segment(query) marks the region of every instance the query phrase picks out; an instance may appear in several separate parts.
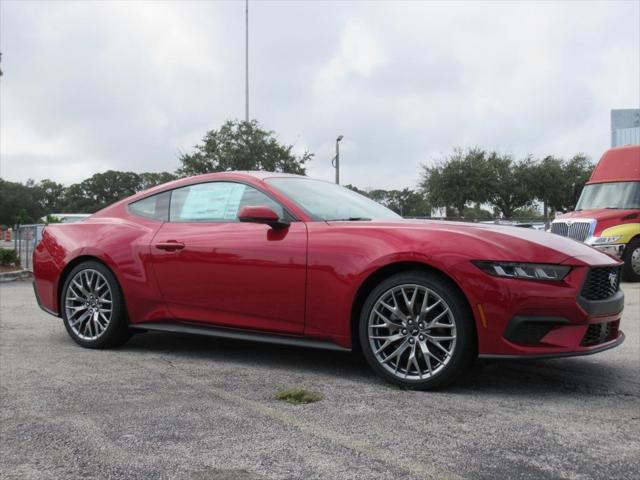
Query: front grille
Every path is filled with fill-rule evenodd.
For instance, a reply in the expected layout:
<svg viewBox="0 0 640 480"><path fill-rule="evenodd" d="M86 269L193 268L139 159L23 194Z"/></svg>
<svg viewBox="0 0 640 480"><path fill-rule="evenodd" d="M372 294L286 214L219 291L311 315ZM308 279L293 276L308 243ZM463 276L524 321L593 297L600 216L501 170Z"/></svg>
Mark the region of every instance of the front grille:
<svg viewBox="0 0 640 480"><path fill-rule="evenodd" d="M603 300L612 296L618 291L620 282L620 266L613 267L599 267L591 268L588 273L581 292L581 296L588 300Z"/></svg>
<svg viewBox="0 0 640 480"><path fill-rule="evenodd" d="M582 346L592 346L607 342L616 338L618 334L618 329L619 321L612 322L592 324L589 325L580 345Z"/></svg>
<svg viewBox="0 0 640 480"><path fill-rule="evenodd" d="M573 221L569 222L561 221L554 221L551 226L551 232L562 236L571 238L580 241L585 241L590 236L592 224L593 223L590 219L589 221Z"/></svg>

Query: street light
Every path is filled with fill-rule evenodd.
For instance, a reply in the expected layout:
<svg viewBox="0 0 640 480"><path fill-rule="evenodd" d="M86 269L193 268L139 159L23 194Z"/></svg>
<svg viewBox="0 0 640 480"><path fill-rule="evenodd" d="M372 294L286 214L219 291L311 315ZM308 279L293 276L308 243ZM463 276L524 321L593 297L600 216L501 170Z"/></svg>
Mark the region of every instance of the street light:
<svg viewBox="0 0 640 480"><path fill-rule="evenodd" d="M335 169L335 183L339 185L339 142L343 139L343 135L339 135L336 140L336 154L332 161L332 165Z"/></svg>
<svg viewBox="0 0 640 480"><path fill-rule="evenodd" d="M245 0L245 122L249 123L249 29L249 0Z"/></svg>

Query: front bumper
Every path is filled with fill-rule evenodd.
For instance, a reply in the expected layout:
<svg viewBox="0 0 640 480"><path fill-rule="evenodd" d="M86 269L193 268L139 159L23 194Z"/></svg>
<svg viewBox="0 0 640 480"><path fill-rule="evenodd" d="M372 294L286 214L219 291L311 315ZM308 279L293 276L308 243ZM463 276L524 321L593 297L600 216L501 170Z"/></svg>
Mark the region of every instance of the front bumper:
<svg viewBox="0 0 640 480"><path fill-rule="evenodd" d="M624 305L624 293L620 290L605 300L587 300L580 295L589 269L595 266L574 258L569 260L572 270L562 282L546 282L499 278L467 271L467 280L475 286L482 285L469 300L474 309L478 339L478 352L480 357L499 358L548 358L596 353L616 346L623 342L625 334L619 329ZM615 263L601 266L615 266Z"/></svg>
<svg viewBox="0 0 640 480"><path fill-rule="evenodd" d="M595 347L561 352L561 351L549 353L533 353L525 355L495 354L480 354L479 357L486 359L516 359L533 360L559 358L566 357L591 355L602 352L616 347L622 344L625 339L624 333L620 331L618 337L608 342L599 345Z"/></svg>
<svg viewBox="0 0 640 480"><path fill-rule="evenodd" d="M591 245L591 246L604 253L615 256L619 258L622 258L626 244L612 244L610 245Z"/></svg>

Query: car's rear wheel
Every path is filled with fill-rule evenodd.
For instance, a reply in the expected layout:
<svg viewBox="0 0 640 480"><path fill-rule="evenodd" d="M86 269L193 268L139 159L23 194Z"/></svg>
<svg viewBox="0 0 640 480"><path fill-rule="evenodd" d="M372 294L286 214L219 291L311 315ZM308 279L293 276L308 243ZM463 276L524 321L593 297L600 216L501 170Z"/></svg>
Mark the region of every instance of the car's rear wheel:
<svg viewBox="0 0 640 480"><path fill-rule="evenodd" d="M624 262L623 271L623 276L625 280L633 282L640 282L640 238L636 238L630 242L625 249L623 257Z"/></svg>
<svg viewBox="0 0 640 480"><path fill-rule="evenodd" d="M91 348L106 348L118 346L127 341L130 335L123 297L116 279L110 270L101 263L94 261L87 261L76 266L67 276L61 293L61 308L64 325L72 339L81 346Z"/></svg>
<svg viewBox="0 0 640 480"><path fill-rule="evenodd" d="M469 367L476 355L476 337L473 319L465 300L452 283L439 275L425 272L407 272L394 275L380 283L369 295L362 309L359 326L360 341L363 353L373 370L394 384L413 389L427 389L439 387L456 379Z"/></svg>

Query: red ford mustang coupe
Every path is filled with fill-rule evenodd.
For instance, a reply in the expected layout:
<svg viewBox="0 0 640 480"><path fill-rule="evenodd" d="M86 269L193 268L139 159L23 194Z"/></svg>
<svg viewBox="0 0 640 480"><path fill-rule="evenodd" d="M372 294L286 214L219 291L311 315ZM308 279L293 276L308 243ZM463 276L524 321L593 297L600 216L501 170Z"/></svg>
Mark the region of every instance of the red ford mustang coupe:
<svg viewBox="0 0 640 480"><path fill-rule="evenodd" d="M621 262L577 241L525 228L435 221L406 220L371 200L332 183L287 174L230 172L204 175L171 182L129 197L78 223L47 226L34 253L35 294L42 309L62 318L69 335L81 346L93 348L115 347L126 341L133 330L179 332L343 350L359 347L374 371L391 382L411 388L425 389L442 385L460 375L476 356L509 358L522 357L542 358L589 354L615 347L625 339L619 327L625 297L619 287Z"/></svg>

